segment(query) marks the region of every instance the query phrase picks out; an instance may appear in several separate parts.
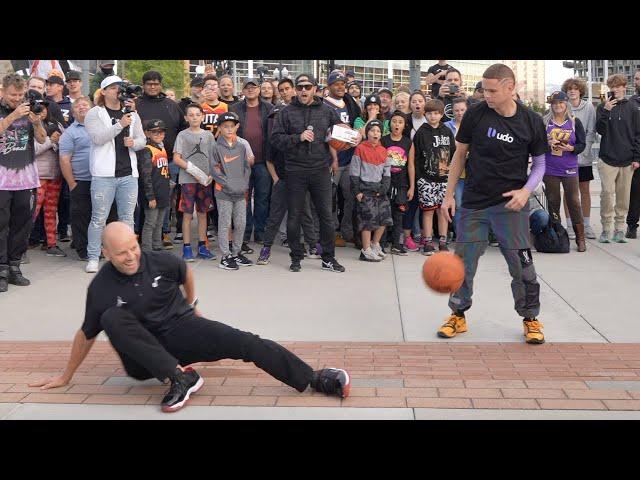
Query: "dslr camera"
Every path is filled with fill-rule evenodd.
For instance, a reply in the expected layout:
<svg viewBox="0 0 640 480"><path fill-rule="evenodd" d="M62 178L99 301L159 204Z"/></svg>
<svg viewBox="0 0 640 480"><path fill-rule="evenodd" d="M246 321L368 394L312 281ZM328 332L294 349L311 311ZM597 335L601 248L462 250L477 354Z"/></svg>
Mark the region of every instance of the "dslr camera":
<svg viewBox="0 0 640 480"><path fill-rule="evenodd" d="M122 103L128 100L132 101L143 93L143 89L141 86L129 83L124 83L119 86L118 98ZM125 115L134 111L126 105L122 111Z"/></svg>
<svg viewBox="0 0 640 480"><path fill-rule="evenodd" d="M44 109L48 103L37 90L28 90L26 94L26 100L29 104L31 112L35 114L40 114Z"/></svg>

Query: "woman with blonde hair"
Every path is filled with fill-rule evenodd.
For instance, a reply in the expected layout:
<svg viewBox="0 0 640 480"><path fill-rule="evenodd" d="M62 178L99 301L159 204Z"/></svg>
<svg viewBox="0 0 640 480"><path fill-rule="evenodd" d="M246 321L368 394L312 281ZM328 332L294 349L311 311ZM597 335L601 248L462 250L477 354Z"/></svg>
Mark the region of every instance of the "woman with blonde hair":
<svg viewBox="0 0 640 480"><path fill-rule="evenodd" d="M550 101L551 105L550 111L544 118L549 147L545 157L545 174L543 178L545 190L551 216L559 220L560 198L560 184L563 185L577 245L579 253L586 251L585 233L582 213L579 196L578 177L578 155L584 151L586 143L585 132L581 121L572 115L568 105L569 98L566 93L560 91L552 93Z"/></svg>

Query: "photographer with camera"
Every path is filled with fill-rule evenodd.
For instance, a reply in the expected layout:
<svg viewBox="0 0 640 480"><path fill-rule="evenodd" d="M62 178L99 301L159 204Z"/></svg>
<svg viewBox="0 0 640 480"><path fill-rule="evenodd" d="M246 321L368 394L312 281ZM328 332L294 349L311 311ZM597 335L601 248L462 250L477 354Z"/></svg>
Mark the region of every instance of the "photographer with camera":
<svg viewBox="0 0 640 480"><path fill-rule="evenodd" d="M39 144L45 143L47 135L39 115L33 112L29 102L25 102L25 81L20 75L8 74L2 80L3 96L0 102L0 292L7 292L9 283L20 286L27 286L31 282L23 277L20 268L20 261L27 248L27 240L32 226L33 190L40 186L35 157L34 137Z"/></svg>
<svg viewBox="0 0 640 480"><path fill-rule="evenodd" d="M90 167L92 178L91 190L92 206L92 216L88 231L88 246L87 250L88 262L85 270L89 273L98 272L102 233L113 201L117 201L118 218L133 228L133 216L138 194L138 182L137 157L135 152L146 147L146 140L139 115L135 111L135 104L132 97L135 92L135 87L126 87L119 76L109 76L102 81L96 104L87 114L85 121L85 127L92 141L90 160Z"/></svg>
<svg viewBox="0 0 640 480"><path fill-rule="evenodd" d="M631 184L634 171L640 167L640 110L625 97L627 79L625 75L617 74L607 78L607 85L610 90L605 103L598 105L596 113L596 131L602 136L600 145L598 167L602 186L600 211L603 230L599 239L600 243L626 243L624 228L629 207ZM611 240L612 229L615 229Z"/></svg>

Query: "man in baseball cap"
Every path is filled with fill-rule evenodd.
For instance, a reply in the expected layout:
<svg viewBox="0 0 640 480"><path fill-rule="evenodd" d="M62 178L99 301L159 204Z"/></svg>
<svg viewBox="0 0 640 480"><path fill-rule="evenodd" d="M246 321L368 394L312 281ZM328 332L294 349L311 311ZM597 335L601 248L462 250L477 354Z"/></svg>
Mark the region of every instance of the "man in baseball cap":
<svg viewBox="0 0 640 480"><path fill-rule="evenodd" d="M247 78L246 78L243 84L243 89L244 89L249 85L253 85L259 87L260 85L259 81L255 78L251 77Z"/></svg>
<svg viewBox="0 0 640 480"><path fill-rule="evenodd" d="M346 85L347 79L343 72L338 70L335 70L329 75L327 84L330 86L337 82L342 82Z"/></svg>
<svg viewBox="0 0 640 480"><path fill-rule="evenodd" d="M385 119L389 120L392 113L392 102L393 92L388 88L384 87L379 89L378 94L380 98L381 102L381 112Z"/></svg>
<svg viewBox="0 0 640 480"><path fill-rule="evenodd" d="M306 74L302 74L298 75L295 80L295 86L304 85L306 84L314 86L318 86L318 84L316 80L312 75Z"/></svg>

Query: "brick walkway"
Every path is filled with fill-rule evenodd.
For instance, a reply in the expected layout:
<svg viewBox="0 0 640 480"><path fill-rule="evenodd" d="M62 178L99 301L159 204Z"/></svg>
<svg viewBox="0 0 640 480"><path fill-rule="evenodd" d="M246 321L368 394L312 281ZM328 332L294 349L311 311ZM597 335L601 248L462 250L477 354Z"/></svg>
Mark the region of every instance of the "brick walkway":
<svg viewBox="0 0 640 480"><path fill-rule="evenodd" d="M236 406L392 407L419 408L617 410L640 410L640 344L547 344L539 346L511 343L458 344L454 343L337 343L283 342L285 346L300 356L315 369L330 366L347 368L353 377L351 396L344 400L308 391L301 394L277 381L250 364L229 360L197 365L198 372L205 378L205 385L191 400L190 405ZM0 403L138 404L159 404L168 387L158 384L139 384L126 376L118 357L107 342L97 342L70 385L45 392L26 385L46 376L59 373L66 364L71 344L67 342L0 342Z"/></svg>

